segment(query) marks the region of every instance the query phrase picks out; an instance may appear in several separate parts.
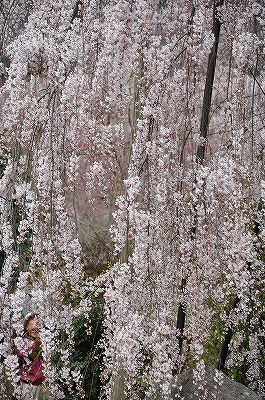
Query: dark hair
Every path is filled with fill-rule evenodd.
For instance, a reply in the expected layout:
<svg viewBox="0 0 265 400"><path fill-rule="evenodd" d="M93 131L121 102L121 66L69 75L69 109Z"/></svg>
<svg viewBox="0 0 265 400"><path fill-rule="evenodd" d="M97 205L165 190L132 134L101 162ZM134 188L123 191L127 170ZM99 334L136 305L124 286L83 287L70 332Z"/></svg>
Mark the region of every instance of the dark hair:
<svg viewBox="0 0 265 400"><path fill-rule="evenodd" d="M37 316L33 313L29 313L25 316L24 321L24 332L28 331L27 330L26 327L29 322L34 319L35 319L35 316Z"/></svg>

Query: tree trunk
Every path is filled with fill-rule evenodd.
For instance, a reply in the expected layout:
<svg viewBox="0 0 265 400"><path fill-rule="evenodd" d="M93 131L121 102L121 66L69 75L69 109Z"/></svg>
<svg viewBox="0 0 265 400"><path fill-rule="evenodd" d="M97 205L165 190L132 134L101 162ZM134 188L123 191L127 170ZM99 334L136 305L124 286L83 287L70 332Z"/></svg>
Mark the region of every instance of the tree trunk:
<svg viewBox="0 0 265 400"><path fill-rule="evenodd" d="M223 371L228 352L229 345L231 341L233 330L232 332L232 327L229 327L226 332L224 340L222 344L220 355L220 357L217 364L217 369L221 371ZM233 311L236 307L239 301L239 300L238 296L236 296L233 303L232 308Z"/></svg>
<svg viewBox="0 0 265 400"><path fill-rule="evenodd" d="M213 19L213 32L215 39L213 46L209 55L206 79L204 93L202 112L200 126L200 134L203 139L203 143L198 146L196 159L198 163L202 163L205 157L205 152L208 132L209 122L209 118L211 105L212 93L215 71L217 55L219 39L220 32L220 28L221 24L217 14L217 7L223 5L223 0L219 1L214 0Z"/></svg>

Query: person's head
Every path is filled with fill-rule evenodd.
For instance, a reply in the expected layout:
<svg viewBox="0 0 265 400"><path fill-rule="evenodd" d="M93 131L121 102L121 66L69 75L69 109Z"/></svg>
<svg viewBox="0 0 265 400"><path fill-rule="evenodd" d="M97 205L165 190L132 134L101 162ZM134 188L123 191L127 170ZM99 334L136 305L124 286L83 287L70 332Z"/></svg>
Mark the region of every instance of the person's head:
<svg viewBox="0 0 265 400"><path fill-rule="evenodd" d="M31 313L27 314L24 320L24 332L29 334L31 337L35 338L38 336L39 328L37 323L35 314Z"/></svg>

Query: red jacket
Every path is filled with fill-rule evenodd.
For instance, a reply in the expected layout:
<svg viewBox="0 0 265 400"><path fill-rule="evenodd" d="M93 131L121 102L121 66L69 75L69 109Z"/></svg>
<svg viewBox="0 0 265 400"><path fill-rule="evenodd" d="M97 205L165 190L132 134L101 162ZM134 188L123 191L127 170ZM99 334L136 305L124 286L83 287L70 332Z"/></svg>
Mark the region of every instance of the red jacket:
<svg viewBox="0 0 265 400"><path fill-rule="evenodd" d="M33 338L27 334L24 337L16 339L16 346L17 354L19 358L21 366L20 369L20 377L21 381L32 384L36 386L40 385L44 381L43 366L41 358L41 344L39 338Z"/></svg>

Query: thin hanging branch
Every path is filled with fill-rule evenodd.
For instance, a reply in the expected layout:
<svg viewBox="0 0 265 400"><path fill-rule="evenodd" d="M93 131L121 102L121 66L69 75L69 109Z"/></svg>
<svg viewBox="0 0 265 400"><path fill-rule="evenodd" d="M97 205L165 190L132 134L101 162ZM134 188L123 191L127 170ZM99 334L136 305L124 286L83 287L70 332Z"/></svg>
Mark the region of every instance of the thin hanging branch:
<svg viewBox="0 0 265 400"><path fill-rule="evenodd" d="M211 51L209 55L208 62L204 94L200 127L200 133L203 140L203 143L198 146L196 157L197 164L200 164L204 161L207 139L209 123L209 119L212 97L213 86L217 56L218 47L221 23L218 16L217 8L223 4L223 0L218 1L214 1L213 10L213 26L212 30L215 38ZM179 347L179 354L181 354L183 345L183 338L186 314L185 311L185 306L181 302L178 309L177 324L177 336ZM195 239L197 220L196 204L195 206L194 215L194 222L191 231L191 238ZM184 293L187 282L187 277L183 277L181 284L181 293ZM177 372L174 369L173 374Z"/></svg>

